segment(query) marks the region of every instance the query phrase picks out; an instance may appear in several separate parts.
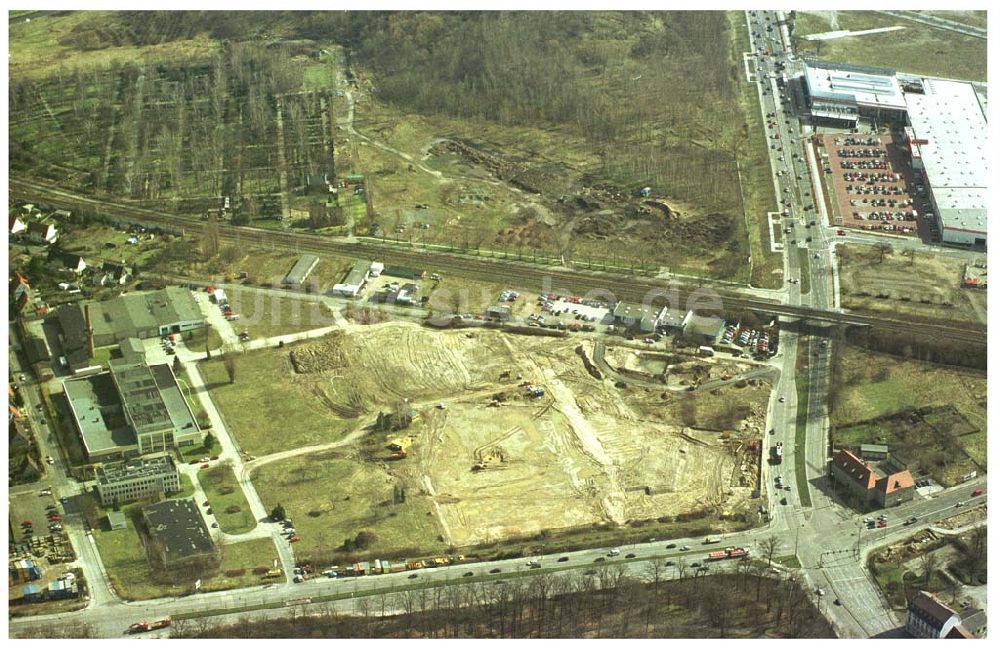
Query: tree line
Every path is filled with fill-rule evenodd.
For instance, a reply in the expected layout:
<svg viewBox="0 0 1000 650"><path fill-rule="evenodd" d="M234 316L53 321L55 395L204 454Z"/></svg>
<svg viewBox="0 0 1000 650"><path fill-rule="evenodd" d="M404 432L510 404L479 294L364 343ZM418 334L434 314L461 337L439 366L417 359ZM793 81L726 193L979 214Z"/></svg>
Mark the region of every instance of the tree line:
<svg viewBox="0 0 1000 650"><path fill-rule="evenodd" d="M436 587L360 598L350 615L337 612L331 604L279 619L257 620L247 617L235 624L215 627L206 619L174 623L173 636L188 638L685 638L772 637L807 638L833 637L833 630L820 614L798 577L774 578L763 563L741 563L734 574L717 574L685 566L667 567L664 560L653 560L645 568L643 580L628 574L624 565L598 568L585 574L539 574L526 579ZM683 578L669 581L674 572Z"/></svg>

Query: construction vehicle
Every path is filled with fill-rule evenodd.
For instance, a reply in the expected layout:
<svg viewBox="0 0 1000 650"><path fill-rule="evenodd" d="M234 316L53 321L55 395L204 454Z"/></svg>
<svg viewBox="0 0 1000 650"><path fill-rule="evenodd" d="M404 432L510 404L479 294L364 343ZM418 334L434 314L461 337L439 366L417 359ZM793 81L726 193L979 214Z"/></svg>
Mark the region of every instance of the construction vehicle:
<svg viewBox="0 0 1000 650"><path fill-rule="evenodd" d="M435 566L445 566L449 564L449 560L444 557L436 557L433 561Z"/></svg>
<svg viewBox="0 0 1000 650"><path fill-rule="evenodd" d="M154 622L155 623L150 624L149 629L152 630L162 629L171 626L172 622L170 616L165 618Z"/></svg>
<svg viewBox="0 0 1000 650"><path fill-rule="evenodd" d="M732 374L727 372L722 374L722 378L725 382L732 379Z"/></svg>
<svg viewBox="0 0 1000 650"><path fill-rule="evenodd" d="M748 557L750 552L748 548L728 547L726 549L709 553L706 559L710 561L715 561L734 558Z"/></svg>
<svg viewBox="0 0 1000 650"><path fill-rule="evenodd" d="M416 570L425 568L426 566L424 562L420 560L416 560L418 561L413 561L407 562L406 567L409 570Z"/></svg>
<svg viewBox="0 0 1000 650"><path fill-rule="evenodd" d="M151 629L150 624L144 621L140 621L129 626L128 630L127 630L129 634L134 634L146 632Z"/></svg>
<svg viewBox="0 0 1000 650"><path fill-rule="evenodd" d="M717 537L707 537L703 542L705 545L718 543L722 540L721 539Z"/></svg>

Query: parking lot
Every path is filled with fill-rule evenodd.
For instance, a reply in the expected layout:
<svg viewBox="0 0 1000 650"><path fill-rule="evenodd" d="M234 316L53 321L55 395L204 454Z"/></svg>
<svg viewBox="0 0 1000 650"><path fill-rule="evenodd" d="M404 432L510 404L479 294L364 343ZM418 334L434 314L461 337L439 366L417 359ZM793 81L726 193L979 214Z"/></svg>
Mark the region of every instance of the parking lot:
<svg viewBox="0 0 1000 650"><path fill-rule="evenodd" d="M892 135L852 134L825 134L821 136L820 154L832 199L831 225L864 230L930 238L932 220L925 216L929 208L926 191L918 191L919 184L910 168L909 157L905 143L897 142Z"/></svg>
<svg viewBox="0 0 1000 650"><path fill-rule="evenodd" d="M68 542L61 532L63 510L62 506L52 495L40 493L47 490L43 488L39 491L12 495L9 500L9 520L11 535L11 558L23 557L37 560L47 557L58 561L60 557L72 554ZM44 567L48 564L43 562L39 565Z"/></svg>

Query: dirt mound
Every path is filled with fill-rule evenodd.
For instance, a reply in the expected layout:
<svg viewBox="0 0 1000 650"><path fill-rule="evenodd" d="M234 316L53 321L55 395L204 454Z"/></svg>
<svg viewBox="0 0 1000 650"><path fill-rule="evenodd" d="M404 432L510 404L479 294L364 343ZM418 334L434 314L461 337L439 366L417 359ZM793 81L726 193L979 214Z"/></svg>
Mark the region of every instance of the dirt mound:
<svg viewBox="0 0 1000 650"><path fill-rule="evenodd" d="M295 347L289 354L290 361L296 374L313 374L327 372L344 367L345 360L341 347L341 336L334 334L318 342L306 343Z"/></svg>

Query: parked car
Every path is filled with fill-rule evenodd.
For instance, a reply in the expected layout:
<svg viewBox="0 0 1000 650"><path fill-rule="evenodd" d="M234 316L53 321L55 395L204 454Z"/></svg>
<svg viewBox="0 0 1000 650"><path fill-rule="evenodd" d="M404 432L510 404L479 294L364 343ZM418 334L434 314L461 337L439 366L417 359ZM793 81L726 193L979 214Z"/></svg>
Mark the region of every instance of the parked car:
<svg viewBox="0 0 1000 650"><path fill-rule="evenodd" d="M495 567L489 571L489 573L494 574L496 574L501 573L502 569L499 567Z"/></svg>

